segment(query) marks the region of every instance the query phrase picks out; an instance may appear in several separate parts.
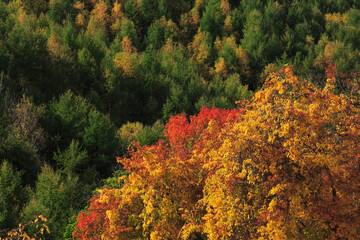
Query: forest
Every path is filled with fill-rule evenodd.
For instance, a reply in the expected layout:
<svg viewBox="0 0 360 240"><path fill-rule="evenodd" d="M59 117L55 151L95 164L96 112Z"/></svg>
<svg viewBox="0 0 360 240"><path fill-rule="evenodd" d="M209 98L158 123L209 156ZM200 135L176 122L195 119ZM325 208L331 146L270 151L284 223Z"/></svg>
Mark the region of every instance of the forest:
<svg viewBox="0 0 360 240"><path fill-rule="evenodd" d="M212 239L360 239L360 0L64 0L0 0L0 239L152 239L178 239L191 240Z"/></svg>

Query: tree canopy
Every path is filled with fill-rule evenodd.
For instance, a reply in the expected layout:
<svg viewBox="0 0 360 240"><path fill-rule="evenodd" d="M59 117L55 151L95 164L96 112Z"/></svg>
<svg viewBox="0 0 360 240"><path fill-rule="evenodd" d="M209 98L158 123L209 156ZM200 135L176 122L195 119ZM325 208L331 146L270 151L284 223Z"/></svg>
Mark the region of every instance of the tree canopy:
<svg viewBox="0 0 360 240"><path fill-rule="evenodd" d="M135 239L140 238L165 239L321 239L358 238L360 233L359 194L360 179L358 174L359 162L359 130L360 112L345 95L335 95L335 77L329 76L325 87L321 89L294 75L291 68L287 67L269 77L260 91L248 102L239 102L239 107L233 110L224 110L203 108L198 115L193 115L188 119L184 114L171 117L165 128L165 138L150 146L134 145L129 157L118 159L130 173L129 177L123 176L118 180L125 179L122 187L99 190L99 195L94 196L87 211L80 214L73 236L79 239Z"/></svg>
<svg viewBox="0 0 360 240"><path fill-rule="evenodd" d="M78 228L77 237L122 236L126 238L186 238L190 239L213 238L276 238L313 239L339 237L356 238L358 229L355 211L357 196L346 182L357 184L351 168L357 169L355 162L343 163L357 154L350 151L350 142L356 143L356 112L360 105L360 2L356 0L265 0L75 0L0 0L0 197L0 237L21 235L31 237L40 236L34 221L48 220L42 228L44 239L72 239L72 233ZM329 211L336 207L343 210L342 215ZM129 191L130 199L124 200L122 191ZM102 193L96 196L95 189L101 189ZM90 227L94 219L102 219ZM347 224L354 222L353 231ZM132 192L136 184L139 193ZM212 191L222 197L217 200ZM315 158L322 163L312 163ZM325 201L325 191L330 194ZM329 209L321 208L320 202Z"/></svg>

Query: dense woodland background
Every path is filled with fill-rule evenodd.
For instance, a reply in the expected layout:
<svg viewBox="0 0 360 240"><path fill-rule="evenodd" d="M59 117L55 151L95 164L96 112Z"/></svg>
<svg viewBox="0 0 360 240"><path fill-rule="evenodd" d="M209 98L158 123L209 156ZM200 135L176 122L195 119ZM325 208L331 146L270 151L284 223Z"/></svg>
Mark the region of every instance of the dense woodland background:
<svg viewBox="0 0 360 240"><path fill-rule="evenodd" d="M292 65L294 73L302 79L307 79L320 89L326 86L329 65L341 81L336 82L335 93L352 97L355 106L359 106L358 82L347 86L345 79L359 79L360 65L360 2L356 0L296 0L292 1L228 0L56 0L0 0L0 229L8 230L30 221L40 214L46 217L51 232L45 239L71 239L80 211L85 209L96 188L118 187L118 176L129 175L116 160L116 156L126 156L128 147L133 140L138 140L141 146L153 144L164 137L164 124L173 116L181 113L189 115L198 114L202 107L216 107L222 109L232 109L237 106L236 101L249 99L262 88L266 78L272 73L283 67ZM36 231L29 226L28 232Z"/></svg>

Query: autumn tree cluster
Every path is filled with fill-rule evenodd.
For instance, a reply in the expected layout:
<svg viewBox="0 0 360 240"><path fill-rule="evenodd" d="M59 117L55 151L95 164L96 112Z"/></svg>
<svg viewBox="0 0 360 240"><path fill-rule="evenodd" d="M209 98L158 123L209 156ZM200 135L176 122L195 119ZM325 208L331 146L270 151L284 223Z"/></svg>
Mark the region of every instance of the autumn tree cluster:
<svg viewBox="0 0 360 240"><path fill-rule="evenodd" d="M222 134L235 132L229 129L251 110L274 117L286 110L262 110L254 105L255 97L270 86L265 80L271 75L275 85L288 77L272 74L288 63L299 79L306 79L313 85L312 89L326 89L337 98L350 100L356 109L360 104L359 84L360 60L360 2L356 0L266 0L61 0L0 0L0 234L22 231L33 237L38 230L27 224L34 221L34 217L43 215L51 233L44 232L44 239L71 239L75 228L97 236L85 222L92 223L91 218L100 218L108 229L101 232L105 236L134 229L134 236L146 236L176 232L178 236L192 238L217 237L211 233L226 228L215 219L211 221L212 200L203 198L211 190L209 176L222 168L214 162L205 167L192 158L193 150L203 148L204 164L207 158L215 160L214 154L226 138L235 143L235 138ZM126 157L137 163L137 154L144 153L146 148L167 152L148 166L161 166L155 176L145 178L161 186L175 189L154 200L140 188L146 183L139 181L139 195L128 203L122 202L120 192L128 189L132 183L126 183L121 189L118 180L122 175L133 179L139 170L130 166ZM294 216L298 233L307 235L322 228L325 237L348 229L344 224L328 220L328 229L316 218ZM154 201L154 206L169 212L155 213L150 207L147 213L126 215L137 227L115 217L119 222L109 222L102 209L122 208L125 213L132 203L140 213L145 205L138 196ZM259 231L274 219L263 210L275 198L269 195L249 219L249 236L267 236L266 230ZM267 192L254 194L255 187L268 189L276 184L265 186L265 177L258 176L262 169L256 159L245 157L256 161L243 169L252 170L258 185L245 185L244 190L256 195L259 200ZM170 211L162 200L171 202L170 196L183 199L180 203L182 210L174 209ZM253 126L253 131L272 131L290 119L286 119L266 128ZM93 197L95 189L102 189L114 202L102 200L101 195ZM258 154L262 143L258 143L241 154ZM170 167L165 160L169 156L178 157L177 168ZM283 136L275 132L270 141L285 141ZM172 168L160 182L158 177L164 173L162 168ZM311 188L303 197L315 196L317 192ZM81 214L82 222L76 219L86 207L90 215ZM307 229L310 219L316 223L313 230ZM232 221L228 215L223 215L220 221ZM264 154L270 154L274 149L265 147ZM289 183L284 191L288 194L293 185ZM342 198L341 191L336 190L336 198ZM181 184L196 192L186 192ZM166 230L152 230L158 226L164 226ZM207 130L210 126L218 129L211 133ZM235 193L242 185L235 182ZM231 208L224 202L224 212ZM193 116L188 124L185 116ZM284 85L284 94L291 90ZM184 216L175 224L180 213ZM342 145L343 139L333 143ZM236 229L228 232L236 236ZM124 160L117 163L116 156ZM336 185L338 180L328 180ZM177 178L183 182L173 183ZM229 154L236 154L234 148ZM174 216L167 219L168 213ZM296 127L294 133L300 133Z"/></svg>
<svg viewBox="0 0 360 240"><path fill-rule="evenodd" d="M73 235L76 239L346 239L356 239L360 237L359 171L360 163L360 112L346 96L334 94L335 77L328 78L325 88L320 89L294 75L290 67L270 76L263 88L247 103L239 103L239 107L233 110L224 110L203 108L198 115L192 115L189 120L184 114L171 117L165 128L165 139L149 146L134 145L129 157L118 159L131 174L120 178L118 187L102 189L93 197L87 210L80 214Z"/></svg>

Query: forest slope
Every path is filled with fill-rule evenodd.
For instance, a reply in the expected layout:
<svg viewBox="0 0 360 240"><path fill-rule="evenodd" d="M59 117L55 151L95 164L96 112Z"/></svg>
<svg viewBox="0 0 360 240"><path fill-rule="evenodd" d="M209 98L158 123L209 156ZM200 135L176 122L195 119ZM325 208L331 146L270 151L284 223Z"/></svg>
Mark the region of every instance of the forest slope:
<svg viewBox="0 0 360 240"><path fill-rule="evenodd" d="M251 105L260 92L266 91L264 84L275 72L289 65L301 83L305 78L319 94L325 89L331 93L331 98L342 104L346 100L350 108L359 106L360 38L360 3L356 0L297 0L293 1L223 0L0 0L0 196L0 230L1 237L10 229L32 233L37 232L30 223L36 219L47 219L46 223L51 231L47 239L71 238L80 212L85 208L97 189L119 188L118 177L129 175L115 157L126 157L130 145L135 140L142 146L155 146L159 139L167 144L170 139L164 135L164 126L174 115L198 116L201 109L214 107L228 110L208 110L230 113L243 110L244 105ZM332 228L345 229L343 234L353 234L345 224L340 222L328 228L319 225L315 229L322 229L331 237ZM188 225L209 237L211 230L196 225ZM352 123L357 118L344 110ZM307 225L311 218L304 218Z"/></svg>

